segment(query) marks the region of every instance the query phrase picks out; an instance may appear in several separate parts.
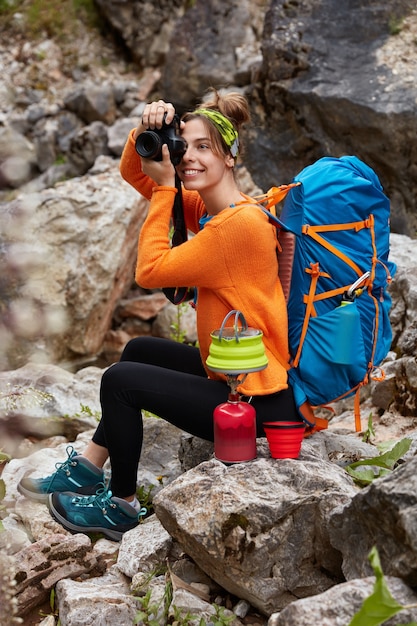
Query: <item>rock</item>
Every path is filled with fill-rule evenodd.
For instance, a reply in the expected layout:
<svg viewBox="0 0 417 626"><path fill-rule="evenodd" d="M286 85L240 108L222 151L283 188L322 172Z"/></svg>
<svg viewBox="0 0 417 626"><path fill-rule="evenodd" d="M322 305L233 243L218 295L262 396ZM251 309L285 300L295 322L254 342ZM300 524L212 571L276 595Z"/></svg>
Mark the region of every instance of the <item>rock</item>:
<svg viewBox="0 0 417 626"><path fill-rule="evenodd" d="M55 188L17 200L13 210L25 212L24 226L15 251L27 255L26 281L14 305L14 340L9 349L10 360L13 352L13 367L30 357L57 362L74 359L74 355L91 357L99 351L118 301L130 289L135 263L135 254L138 234L147 202L131 187L121 179L117 165L103 156L99 161L106 166L95 169L97 173L82 180L73 179ZM39 264L35 269L28 264L35 249ZM28 315L20 320L22 311ZM54 261L51 267L49 261L52 257ZM39 341L41 327L43 335Z"/></svg>
<svg viewBox="0 0 417 626"><path fill-rule="evenodd" d="M215 460L203 463L177 479L157 495L154 500L155 512L170 535L179 542L186 553L212 578L231 593L247 601L266 615L284 607L298 597L304 597L325 590L341 580L340 557L336 551L329 550L327 520L332 510L340 503L349 502L357 490L342 469L330 463L318 460L307 451L301 454L300 461L289 460L277 461L262 456L253 462L228 467Z"/></svg>
<svg viewBox="0 0 417 626"><path fill-rule="evenodd" d="M117 566L122 573L131 578L138 572L150 573L168 558L172 545L172 539L155 516L151 516L137 527L123 536L118 555Z"/></svg>
<svg viewBox="0 0 417 626"><path fill-rule="evenodd" d="M142 295L132 296L130 298L121 300L116 312L116 316L122 319L132 317L137 317L145 321L156 317L159 313L169 302L166 297L162 292L157 292L155 293Z"/></svg>
<svg viewBox="0 0 417 626"><path fill-rule="evenodd" d="M36 156L34 146L22 135L9 126L0 128L0 188L5 187L11 187L18 188L32 177L36 162Z"/></svg>
<svg viewBox="0 0 417 626"><path fill-rule="evenodd" d="M104 122L107 126L114 123L116 115L116 104L114 98L114 93L111 85L85 85L69 93L64 100L64 104L67 109L73 112L86 123L90 124L97 121Z"/></svg>
<svg viewBox="0 0 417 626"><path fill-rule="evenodd" d="M121 156L126 140L132 129L137 127L140 121L140 117L136 116L116 120L114 124L108 128L107 134L108 140L108 147L112 154L118 157Z"/></svg>
<svg viewBox="0 0 417 626"><path fill-rule="evenodd" d="M190 103L200 100L208 88L214 85L233 85L240 89L250 84L260 65L262 57L260 43L266 4L258 0L256 2L231 0L226 4L220 0L197 1L175 24L169 43L170 53L167 57L163 67L162 80L163 91L169 100L177 103L181 109L188 107ZM213 74L217 77L213 83Z"/></svg>
<svg viewBox="0 0 417 626"><path fill-rule="evenodd" d="M103 576L81 581L66 579L59 581L56 586L58 609L62 626L75 626L81 624L100 624L104 626L128 624L133 624L138 608L138 601L131 595L128 580L119 572L117 568L113 567Z"/></svg>
<svg viewBox="0 0 417 626"><path fill-rule="evenodd" d="M90 571L97 566L97 560L92 551L91 541L86 535L80 534L67 536L63 534L57 534L35 543L16 554L14 558L15 562L16 594L19 615L25 615L31 609L47 598L51 589L63 578L76 577Z"/></svg>
<svg viewBox="0 0 417 626"><path fill-rule="evenodd" d="M364 600L372 594L375 577L366 577L361 579L356 579L337 585L326 591L308 598L298 600L286 607L276 616L271 616L268 622L268 626L309 626L316 624L322 626L346 626L350 621L355 613L359 611ZM397 602L404 605L416 605L417 596L414 591L401 580L393 577L386 577L387 586L392 595ZM384 626L397 626L400 620L404 624L416 619L417 613L417 608L410 608L403 611L393 618L384 621Z"/></svg>
<svg viewBox="0 0 417 626"><path fill-rule="evenodd" d="M79 175L85 174L94 164L97 158L102 155L110 155L110 150L108 147L107 126L101 121L95 121L90 124L85 126L72 136L70 144L69 160L73 167L75 172Z"/></svg>
<svg viewBox="0 0 417 626"><path fill-rule="evenodd" d="M109 354L103 366L117 359L127 338L140 334L171 336L179 310L146 320L139 318L132 286L137 236L148 204L120 179L117 161L130 128L136 126L147 100L162 97L185 109L193 107L208 85L226 85L249 96L254 125L241 135L247 152L235 172L245 192L253 195L292 178L304 165L325 154L355 153L375 168L392 203L392 228L391 257L399 266L392 287L393 350L384 364L385 382L372 382L363 392L362 412L372 416L378 442L410 434L414 442L401 467L363 492L353 487L341 469L350 461L378 453L354 434L351 399L339 403L328 433L319 433L303 443L299 490L294 496L292 472L280 471L281 480L272 485L266 443L258 439L258 471L240 481L246 469L222 468L211 458L213 445L188 436L155 417L145 419L145 444L137 479L142 488L174 496L162 504L203 564L217 572L230 562L239 574L247 564L237 562L251 536L238 524L224 535L227 553L206 554L208 544L219 536L201 538L188 532L193 517L221 525L225 511L235 522L247 515L246 503L257 497L250 523L263 507L279 517L277 527L284 539L300 528L301 538L273 548L277 562L271 582L280 576L279 604L294 600L269 620L270 624L335 624L340 617L344 624L370 591L371 579L335 583L358 570L369 573L364 560L376 525L384 568L390 560L405 578L414 580L412 476L416 445L416 252L413 238L416 230L415 103L417 13L410 0L400 0L395 7L332 1L289 3L282 0L230 3L178 0L159 3L99 0L100 10L137 64L131 67L112 44L77 22L75 41L29 40L24 13L15 13L2 32L0 47L0 207L2 222L0 257L2 261L0 339L0 368L6 372L0 384L19 385L15 390L0 385L0 439L13 450L13 460L2 469L6 488L2 517L0 622L15 622L8 589L15 570L10 556L53 542L58 530L65 543L75 539L51 519L46 506L30 502L17 494L16 484L25 471L49 472L64 458L68 442L83 450L95 427L100 371L76 375L26 365L29 358L63 364L74 370L102 355L106 340ZM110 563L118 557L114 542L97 541L92 554L102 570L82 574L82 581L63 580L57 584L61 624L86 623L86 615L103 623L131 623L141 602L131 599L130 580ZM198 595L207 592L224 607L252 605L244 623L265 625L248 598L254 593L263 607L270 606L263 582L258 594L250 577L236 590L244 596L236 601L207 575L185 575L181 568L191 563L171 536L172 571L195 588L177 587L173 595L183 617L194 610L207 622L217 610ZM140 592L162 607L167 588L167 578L138 572L133 577L147 577ZM330 540L330 519L339 520L338 498L344 500L347 518L341 526L338 548ZM144 567L145 545L122 554L126 568ZM390 588L397 600L416 603L402 582L388 576ZM22 602L42 602L51 579L47 576L36 597L21 596ZM192 483L209 488L194 508ZM274 543L277 531L271 526L257 542ZM365 546L357 567L349 545ZM182 330L194 341L193 315ZM344 486L332 502L335 473ZM191 491L189 502L181 497L178 481ZM318 465L328 468L329 477L311 471ZM417 618L410 611L398 618L405 622ZM166 554L163 540L156 545L161 558ZM230 478L216 485L217 472ZM159 608L158 619L165 626L166 614ZM121 300L128 317L119 317ZM112 568L108 577L101 578L103 568ZM221 504L214 511L209 495ZM298 601L296 595L317 594ZM319 520L311 533L310 519ZM316 591L333 584L323 595Z"/></svg>
<svg viewBox="0 0 417 626"><path fill-rule="evenodd" d="M15 595L15 583L14 579L15 573L15 568L14 559L3 552L0 552L0 623L6 626L14 626L21 623L17 616L17 601Z"/></svg>
<svg viewBox="0 0 417 626"><path fill-rule="evenodd" d="M188 302L176 306L170 303L160 311L152 327L152 332L154 336L183 341L187 343L195 343L197 340L196 317L195 311Z"/></svg>
<svg viewBox="0 0 417 626"><path fill-rule="evenodd" d="M343 559L342 570L347 580L365 577L372 573L367 557L372 547L376 546L379 552L383 571L386 575L399 577L414 588L417 580L417 566L416 521L417 502L415 485L416 479L417 458L413 456L409 461L388 475L373 482L359 492L345 505L332 512L329 522L329 531L331 544L342 553Z"/></svg>
<svg viewBox="0 0 417 626"><path fill-rule="evenodd" d="M20 412L29 417L43 418L48 417L74 417L83 415L84 429L86 425L94 426L101 414L101 409L99 399L99 387L103 370L96 367L88 367L72 373L56 365L31 362L16 370L0 372L1 410L5 413L15 413Z"/></svg>
<svg viewBox="0 0 417 626"><path fill-rule="evenodd" d="M29 546L33 542L29 538L24 525L17 515L9 514L1 520L2 525L2 529L0 533L0 547L4 554L12 555L18 552L22 549Z"/></svg>
<svg viewBox="0 0 417 626"><path fill-rule="evenodd" d="M250 92L254 125L250 131L249 144L245 162L256 183L265 190L276 184L289 183L302 168L325 155L338 157L344 154L354 154L374 168L392 202L392 230L414 237L417 223L414 192L417 179L417 168L411 167L408 152L404 153L403 145L411 146L417 130L415 74L417 55L408 52L417 28L417 14L409 0L401 0L395 4L395 15L390 4L378 5L350 1L324 0L318 5L312 0L289 4L286 0L272 0L266 15L262 37L262 64L258 81ZM389 26L394 20L398 26L390 35Z"/></svg>

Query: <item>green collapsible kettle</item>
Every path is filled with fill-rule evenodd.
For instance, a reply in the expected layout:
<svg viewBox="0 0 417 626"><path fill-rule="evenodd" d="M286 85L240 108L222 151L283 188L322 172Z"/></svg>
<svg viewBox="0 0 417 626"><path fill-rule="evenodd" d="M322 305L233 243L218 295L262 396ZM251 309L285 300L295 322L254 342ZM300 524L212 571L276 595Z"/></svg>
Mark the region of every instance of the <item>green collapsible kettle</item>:
<svg viewBox="0 0 417 626"><path fill-rule="evenodd" d="M263 334L260 330L248 327L247 323L241 311L233 310L228 313L224 319L220 329L216 330L211 333L211 344L209 350L209 355L206 361L207 366L211 371L232 375L236 375L259 371L265 368L268 363L263 342ZM232 327L226 327L226 323L234 315L234 323ZM241 327L238 326L240 320Z"/></svg>

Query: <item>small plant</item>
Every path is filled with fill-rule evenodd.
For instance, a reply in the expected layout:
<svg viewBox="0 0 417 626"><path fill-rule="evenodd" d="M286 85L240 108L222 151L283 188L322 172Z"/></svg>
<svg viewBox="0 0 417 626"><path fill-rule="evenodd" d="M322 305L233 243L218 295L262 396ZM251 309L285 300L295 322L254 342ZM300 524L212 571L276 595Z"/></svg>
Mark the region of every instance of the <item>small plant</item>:
<svg viewBox="0 0 417 626"><path fill-rule="evenodd" d="M1 504L6 494L6 486L4 480L0 478L0 516L3 510L5 510L5 505ZM10 461L11 457L6 453L0 451L0 466ZM2 524L0 520L0 532L4 530L4 529Z"/></svg>
<svg viewBox="0 0 417 626"><path fill-rule="evenodd" d="M368 418L367 429L366 431L365 429L362 439L363 442L367 443L371 443L373 437L374 439L375 435L375 432L373 426L372 414L371 412Z"/></svg>
<svg viewBox="0 0 417 626"><path fill-rule="evenodd" d="M388 26L390 35L394 36L400 33L403 27L403 18L397 17L392 15L389 19Z"/></svg>
<svg viewBox="0 0 417 626"><path fill-rule="evenodd" d="M226 611L225 607L218 605L214 604L213 606L215 610L215 614L213 614L210 618L211 621L206 625L208 626L229 626L236 616L232 615L225 615L225 611ZM201 622L200 622L200 626L207 626Z"/></svg>
<svg viewBox="0 0 417 626"><path fill-rule="evenodd" d="M136 495L137 498L140 503L141 507L145 507L148 512L146 516L152 515L153 509L152 498L151 493L154 487L154 485L149 486L148 490L145 490L145 488L142 484L137 490Z"/></svg>
<svg viewBox="0 0 417 626"><path fill-rule="evenodd" d="M393 598L389 590L383 573L377 548L373 547L368 557L376 579L374 585L373 592L369 597L365 599L360 609L353 617L347 626L378 626L401 611L405 609L417 608L417 605L401 605ZM402 626L417 626L417 622L412 622Z"/></svg>
<svg viewBox="0 0 417 626"><path fill-rule="evenodd" d="M410 448L412 441L410 438L404 438L396 443L391 449L375 457L359 460L345 467L346 472L353 478L355 482L361 486L369 485L374 480L388 474L394 469L398 462ZM364 466L366 469L356 469ZM367 470L366 466L370 467Z"/></svg>
<svg viewBox="0 0 417 626"><path fill-rule="evenodd" d="M176 313L176 321L171 324L171 336L170 334L171 339L180 343L184 343L186 336L186 330L182 326L182 318L185 312L185 310L188 306L188 303L184 302L177 306Z"/></svg>
<svg viewBox="0 0 417 626"><path fill-rule="evenodd" d="M172 626L190 626L195 624L196 616L189 612L184 613L183 611L174 605L173 606L173 617Z"/></svg>
<svg viewBox="0 0 417 626"><path fill-rule="evenodd" d="M60 622L59 616L56 598L56 593L55 588L52 588L50 592L49 601L49 603L51 611L50 613L46 613L42 610L39 612L41 617L47 617L51 615L55 618L58 618L57 626L61 626L61 620Z"/></svg>
<svg viewBox="0 0 417 626"><path fill-rule="evenodd" d="M43 406L52 400L53 396L47 392L37 389L32 386L25 387L21 385L12 385L8 382L6 391L0 391L0 410L4 410L6 415L20 411L22 411L26 408L37 406Z"/></svg>
<svg viewBox="0 0 417 626"><path fill-rule="evenodd" d="M54 164L55 165L62 165L66 163L67 161L67 160L66 156L62 154L58 154L55 159Z"/></svg>
<svg viewBox="0 0 417 626"><path fill-rule="evenodd" d="M98 422L100 421L101 417L101 412L97 410L93 410L87 405L80 403L80 411L74 414L74 416L70 416L69 414L65 414L64 417L68 419L71 419L71 417L82 418L86 416L88 417L92 417Z"/></svg>
<svg viewBox="0 0 417 626"><path fill-rule="evenodd" d="M95 410L94 412L88 405L84 405L80 402L81 411L80 409L80 414L83 415L83 414L94 418L98 421L100 421L101 417L101 415L100 411Z"/></svg>
<svg viewBox="0 0 417 626"><path fill-rule="evenodd" d="M134 624L139 624L147 626L160 626L160 622L158 618L158 614L160 613L160 606L161 602L151 603L151 590L148 590L145 596L138 599L141 605L141 608L136 615L134 620Z"/></svg>
<svg viewBox="0 0 417 626"><path fill-rule="evenodd" d="M16 9L17 1L18 0L0 0L0 15L8 13Z"/></svg>

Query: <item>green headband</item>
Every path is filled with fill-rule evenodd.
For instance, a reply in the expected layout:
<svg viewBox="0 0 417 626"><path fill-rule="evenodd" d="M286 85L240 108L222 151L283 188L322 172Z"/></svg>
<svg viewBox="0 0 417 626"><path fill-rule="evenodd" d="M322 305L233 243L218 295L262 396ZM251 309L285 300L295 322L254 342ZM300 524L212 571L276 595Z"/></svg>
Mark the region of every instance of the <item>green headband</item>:
<svg viewBox="0 0 417 626"><path fill-rule="evenodd" d="M227 118L217 110L201 108L194 111L195 114L202 115L208 118L213 123L220 134L224 142L229 149L233 157L236 158L238 153L239 144L238 133L228 118Z"/></svg>

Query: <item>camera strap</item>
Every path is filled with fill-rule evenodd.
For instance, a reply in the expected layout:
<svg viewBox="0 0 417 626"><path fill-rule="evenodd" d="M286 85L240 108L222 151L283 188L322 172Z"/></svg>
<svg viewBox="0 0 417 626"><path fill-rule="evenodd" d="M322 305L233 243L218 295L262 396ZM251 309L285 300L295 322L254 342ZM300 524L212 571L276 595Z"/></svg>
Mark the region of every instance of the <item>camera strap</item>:
<svg viewBox="0 0 417 626"><path fill-rule="evenodd" d="M175 177L175 185L177 189L177 193L174 200L172 215L173 225L173 232L171 240L171 245L174 247L180 245L186 241L187 241L187 230L184 217L182 197L182 188L180 180L176 172ZM193 298L194 293L193 288L185 287L167 287L162 290L165 295L175 306Z"/></svg>

